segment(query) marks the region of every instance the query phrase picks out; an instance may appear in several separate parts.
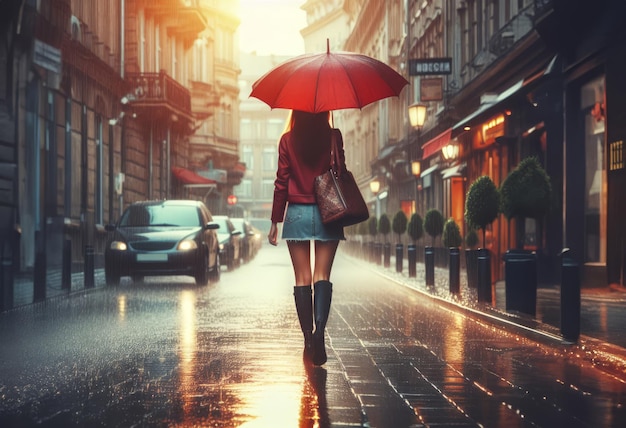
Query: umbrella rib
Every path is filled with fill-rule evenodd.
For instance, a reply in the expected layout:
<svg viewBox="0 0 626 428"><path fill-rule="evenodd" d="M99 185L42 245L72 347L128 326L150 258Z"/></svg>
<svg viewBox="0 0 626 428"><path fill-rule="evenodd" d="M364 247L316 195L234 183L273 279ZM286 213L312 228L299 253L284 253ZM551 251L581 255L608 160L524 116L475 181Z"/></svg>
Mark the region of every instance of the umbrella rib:
<svg viewBox="0 0 626 428"><path fill-rule="evenodd" d="M356 90L352 77L346 68L344 64L340 59L340 57L335 56L334 58L341 67L346 71L346 75L351 84L350 86L353 93L359 105L359 110L363 107L361 98Z"/></svg>

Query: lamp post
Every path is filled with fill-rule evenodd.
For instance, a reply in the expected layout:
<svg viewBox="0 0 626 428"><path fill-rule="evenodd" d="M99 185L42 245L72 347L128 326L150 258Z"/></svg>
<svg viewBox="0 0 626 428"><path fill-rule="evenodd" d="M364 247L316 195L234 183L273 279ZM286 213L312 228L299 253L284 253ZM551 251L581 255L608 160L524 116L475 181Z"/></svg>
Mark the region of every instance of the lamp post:
<svg viewBox="0 0 626 428"><path fill-rule="evenodd" d="M427 105L418 102L413 104L408 107L409 120L412 127L417 130L416 144L419 148L420 142L420 133L426 119ZM415 204L415 211L417 211L417 181L421 173L421 165L419 160L412 161L411 158L410 143L407 149L408 163L410 166L412 175L415 177L414 196Z"/></svg>
<svg viewBox="0 0 626 428"><path fill-rule="evenodd" d="M370 184L370 190L375 197L375 214L376 218L378 218L380 214L379 213L379 202L378 193L380 190L381 182L377 179L373 179L375 180L370 181L369 186Z"/></svg>

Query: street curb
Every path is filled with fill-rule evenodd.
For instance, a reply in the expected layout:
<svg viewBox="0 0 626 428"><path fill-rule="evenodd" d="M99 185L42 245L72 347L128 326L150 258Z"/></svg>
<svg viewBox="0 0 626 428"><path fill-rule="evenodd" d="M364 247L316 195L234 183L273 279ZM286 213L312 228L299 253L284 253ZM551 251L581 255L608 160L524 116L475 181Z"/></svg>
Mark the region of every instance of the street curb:
<svg viewBox="0 0 626 428"><path fill-rule="evenodd" d="M371 271L386 279L411 290L450 310L462 312L474 318L505 329L550 347L564 357L578 361L582 364L588 364L623 379L626 374L626 349L582 334L576 343L567 342L561 335L557 333L558 329L553 326L542 323L534 319L530 320L515 314L503 313L485 304L481 304L474 308L437 296L391 276L352 256L347 257L354 262L367 266ZM530 321L536 326L534 327L521 323ZM520 322L515 322L516 318Z"/></svg>

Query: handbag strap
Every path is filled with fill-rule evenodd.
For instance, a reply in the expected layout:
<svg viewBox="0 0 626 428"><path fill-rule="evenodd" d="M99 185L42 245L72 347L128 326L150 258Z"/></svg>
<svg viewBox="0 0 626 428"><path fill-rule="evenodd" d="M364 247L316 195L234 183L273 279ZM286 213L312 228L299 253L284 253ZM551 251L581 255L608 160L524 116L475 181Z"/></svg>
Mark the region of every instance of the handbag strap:
<svg viewBox="0 0 626 428"><path fill-rule="evenodd" d="M339 154L339 149L335 129L331 129L331 157L330 164L331 168L337 176L341 176L346 167L342 164Z"/></svg>

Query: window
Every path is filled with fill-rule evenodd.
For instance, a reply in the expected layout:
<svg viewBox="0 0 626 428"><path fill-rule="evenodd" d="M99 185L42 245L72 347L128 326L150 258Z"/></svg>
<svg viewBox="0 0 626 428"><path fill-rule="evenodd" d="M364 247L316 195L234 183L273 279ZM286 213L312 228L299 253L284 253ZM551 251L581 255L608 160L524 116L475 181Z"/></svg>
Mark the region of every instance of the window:
<svg viewBox="0 0 626 428"><path fill-rule="evenodd" d="M285 126L283 121L278 119L269 119L267 125L267 138L273 140L278 140L281 136L283 132Z"/></svg>
<svg viewBox="0 0 626 428"><path fill-rule="evenodd" d="M241 140L248 140L253 138L252 131L252 123L250 119L241 119L240 124L240 136Z"/></svg>
<svg viewBox="0 0 626 428"><path fill-rule="evenodd" d="M252 171L254 167L254 163L253 150L251 146L250 145L246 145L242 147L242 161L246 164L247 170Z"/></svg>
<svg viewBox="0 0 626 428"><path fill-rule="evenodd" d="M262 181L261 196L259 196L263 199L269 199L273 198L274 190L274 180L272 179L264 179Z"/></svg>
<svg viewBox="0 0 626 428"><path fill-rule="evenodd" d="M603 76L588 83L581 88L581 112L584 117L585 165L585 199L584 203L585 223L585 263L606 263L607 213L607 174L605 154L605 119L604 112L605 100L604 95L605 85Z"/></svg>
<svg viewBox="0 0 626 428"><path fill-rule="evenodd" d="M275 147L265 147L263 150L263 171L272 171L276 170L277 166L277 155Z"/></svg>
<svg viewBox="0 0 626 428"><path fill-rule="evenodd" d="M242 198L252 198L252 181L249 179L243 179L241 183L237 188L237 194Z"/></svg>
<svg viewBox="0 0 626 428"><path fill-rule="evenodd" d="M103 219L103 128L102 117L98 114L95 121L96 139L95 143L96 145L96 166L95 189L94 200L95 198L95 220L96 224L103 224L104 220Z"/></svg>

